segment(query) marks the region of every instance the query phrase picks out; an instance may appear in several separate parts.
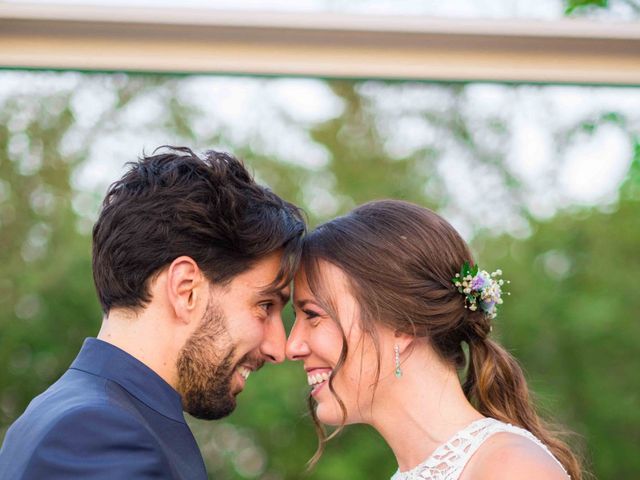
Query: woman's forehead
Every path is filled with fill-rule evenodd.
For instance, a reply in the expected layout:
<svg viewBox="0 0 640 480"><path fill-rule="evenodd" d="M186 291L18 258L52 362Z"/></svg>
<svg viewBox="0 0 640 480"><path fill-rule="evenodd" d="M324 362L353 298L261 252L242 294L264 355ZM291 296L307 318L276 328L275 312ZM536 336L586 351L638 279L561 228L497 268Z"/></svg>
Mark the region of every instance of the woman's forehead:
<svg viewBox="0 0 640 480"><path fill-rule="evenodd" d="M344 271L337 266L325 260L320 259L311 266L307 268L303 266L299 268L294 277L294 298L297 292L303 292L311 294L311 286L316 287L324 292L331 293L344 292L347 282L347 277Z"/></svg>

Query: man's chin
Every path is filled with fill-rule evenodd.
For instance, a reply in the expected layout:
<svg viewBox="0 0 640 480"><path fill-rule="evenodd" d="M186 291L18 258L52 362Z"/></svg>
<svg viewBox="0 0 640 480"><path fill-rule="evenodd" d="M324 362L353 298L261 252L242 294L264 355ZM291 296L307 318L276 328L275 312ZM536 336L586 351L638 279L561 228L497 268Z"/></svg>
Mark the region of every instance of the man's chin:
<svg viewBox="0 0 640 480"><path fill-rule="evenodd" d="M212 402L207 402L204 398L196 399L191 399L191 401L187 401L183 408L188 414L196 418L204 420L217 420L225 417L231 414L235 409L237 405L235 394L229 391L224 398L218 397Z"/></svg>
<svg viewBox="0 0 640 480"><path fill-rule="evenodd" d="M196 418L202 420L218 420L228 416L235 410L236 406L235 398L234 396L233 401L228 403L230 404L224 406L220 406L216 408L202 409L195 409L192 411L187 410L187 413Z"/></svg>

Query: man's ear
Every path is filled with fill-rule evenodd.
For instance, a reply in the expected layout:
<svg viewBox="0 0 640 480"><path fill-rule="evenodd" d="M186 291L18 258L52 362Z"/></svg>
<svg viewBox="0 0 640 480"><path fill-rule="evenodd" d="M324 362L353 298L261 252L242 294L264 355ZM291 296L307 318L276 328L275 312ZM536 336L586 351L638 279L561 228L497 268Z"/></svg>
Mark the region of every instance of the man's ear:
<svg viewBox="0 0 640 480"><path fill-rule="evenodd" d="M182 256L175 259L169 266L167 272L167 297L178 319L185 323L189 323L198 309L200 301L204 299L203 288L206 284L204 276L197 264L193 259L187 256Z"/></svg>

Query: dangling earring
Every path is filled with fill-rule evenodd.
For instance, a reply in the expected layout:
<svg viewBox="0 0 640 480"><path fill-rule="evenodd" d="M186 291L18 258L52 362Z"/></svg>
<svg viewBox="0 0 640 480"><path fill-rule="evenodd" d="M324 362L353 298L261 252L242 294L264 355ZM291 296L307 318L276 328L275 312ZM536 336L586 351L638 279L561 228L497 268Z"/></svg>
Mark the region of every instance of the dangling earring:
<svg viewBox="0 0 640 480"><path fill-rule="evenodd" d="M402 376L402 372L400 364L400 350L398 345L396 344L394 348L395 356L395 375L398 379Z"/></svg>

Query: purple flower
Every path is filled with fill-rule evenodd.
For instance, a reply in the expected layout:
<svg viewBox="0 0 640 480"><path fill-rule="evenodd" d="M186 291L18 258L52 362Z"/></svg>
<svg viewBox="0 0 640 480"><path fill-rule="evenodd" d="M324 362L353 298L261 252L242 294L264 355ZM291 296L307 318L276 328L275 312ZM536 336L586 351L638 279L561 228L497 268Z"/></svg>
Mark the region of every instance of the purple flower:
<svg viewBox="0 0 640 480"><path fill-rule="evenodd" d="M492 314L495 310L495 306L496 302L494 301L481 301L481 307L483 311L489 314Z"/></svg>
<svg viewBox="0 0 640 480"><path fill-rule="evenodd" d="M472 290L480 291L481 290L486 286L488 285L489 281L489 279L485 278L485 276L480 273L473 278L471 282L471 286Z"/></svg>

